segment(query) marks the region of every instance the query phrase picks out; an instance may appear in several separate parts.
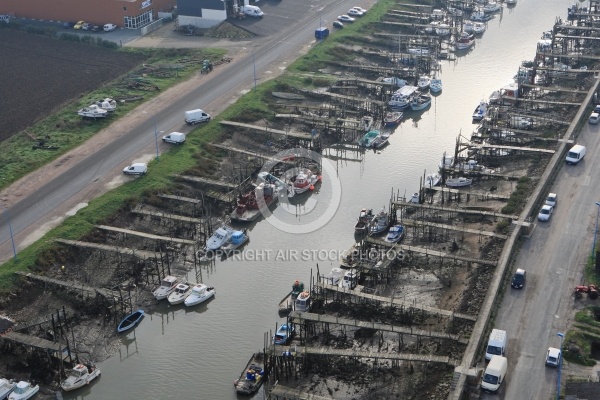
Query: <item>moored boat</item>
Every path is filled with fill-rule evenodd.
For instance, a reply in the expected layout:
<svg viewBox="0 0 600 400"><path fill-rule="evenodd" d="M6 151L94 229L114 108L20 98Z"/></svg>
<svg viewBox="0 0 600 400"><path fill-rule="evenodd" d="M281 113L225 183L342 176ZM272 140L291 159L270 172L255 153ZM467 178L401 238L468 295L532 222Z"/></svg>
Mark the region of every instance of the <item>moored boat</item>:
<svg viewBox="0 0 600 400"><path fill-rule="evenodd" d="M388 233L385 239L386 242L392 243L396 243L400 241L404 238L405 233L404 226L402 225L393 225L388 231Z"/></svg>
<svg viewBox="0 0 600 400"><path fill-rule="evenodd" d="M370 209L363 208L360 212L358 220L355 226L355 234L361 235L368 233L369 227L374 218L373 211L374 210Z"/></svg>
<svg viewBox="0 0 600 400"><path fill-rule="evenodd" d="M276 185L268 183L262 182L247 193L239 197L236 208L231 212L230 216L231 220L243 222L251 222L257 219L261 214L261 207L264 211L273 204L277 202L279 198Z"/></svg>
<svg viewBox="0 0 600 400"><path fill-rule="evenodd" d="M418 96L414 96L411 101L410 106L413 111L420 111L425 109L430 106L432 99L430 95L426 94L419 94Z"/></svg>
<svg viewBox="0 0 600 400"><path fill-rule="evenodd" d="M171 276L166 276L161 282L160 286L154 290L153 294L157 300L166 299L170 293L174 291L179 282L178 278Z"/></svg>
<svg viewBox="0 0 600 400"><path fill-rule="evenodd" d="M472 179L463 177L460 177L456 178L450 178L446 180L445 184L449 187L461 187L470 186L472 183Z"/></svg>
<svg viewBox="0 0 600 400"><path fill-rule="evenodd" d="M198 283L192 287L190 294L185 298L184 302L185 306L192 306L200 304L204 302L213 297L216 293L215 287L208 287L206 284Z"/></svg>
<svg viewBox="0 0 600 400"><path fill-rule="evenodd" d="M294 198L295 192L291 184L287 183L273 175L265 171L263 171L258 174L257 180L260 184L261 182L267 183L275 185L277 188L278 193L287 193L288 198Z"/></svg>
<svg viewBox="0 0 600 400"><path fill-rule="evenodd" d="M403 116L403 112L399 111L397 111L387 112L384 118L384 125L385 127L389 127L397 125L400 123Z"/></svg>
<svg viewBox="0 0 600 400"><path fill-rule="evenodd" d="M33 385L32 383L25 381L21 381L16 384L13 390L13 392L9 395L8 400L25 400L29 399L39 392L39 385Z"/></svg>
<svg viewBox="0 0 600 400"><path fill-rule="evenodd" d="M226 225L223 225L217 229L209 239L207 239L205 247L207 251L215 251L219 249L228 242L234 232L233 228Z"/></svg>
<svg viewBox="0 0 600 400"><path fill-rule="evenodd" d="M310 190L314 190L314 185L318 182L320 182L322 178L320 174L317 174L307 168L302 168L295 177L292 178L293 183L292 185L294 190L296 194L300 194Z"/></svg>
<svg viewBox="0 0 600 400"><path fill-rule="evenodd" d="M487 112L488 104L486 101L482 100L476 108L474 112L472 117L473 121L481 121L485 116Z"/></svg>
<svg viewBox="0 0 600 400"><path fill-rule="evenodd" d="M472 47L475 43L475 37L471 34L464 32L462 32L460 38L455 42L455 46L456 50L465 50Z"/></svg>
<svg viewBox="0 0 600 400"><path fill-rule="evenodd" d="M381 148L389 144L389 139L390 133L388 132L384 132L386 133L381 133L372 143L371 147L377 149Z"/></svg>
<svg viewBox="0 0 600 400"><path fill-rule="evenodd" d="M336 267L332 268L328 276L324 278L326 283L331 285L336 286L338 285L345 272L342 268L341 268Z"/></svg>
<svg viewBox="0 0 600 400"><path fill-rule="evenodd" d="M295 301L295 310L298 311L304 312L310 310L311 301L311 297L310 292L306 291L302 291L297 297Z"/></svg>
<svg viewBox="0 0 600 400"><path fill-rule="evenodd" d="M380 135L380 131L378 130L371 130L358 140L358 145L362 147L366 147L368 148L372 146L374 140Z"/></svg>
<svg viewBox="0 0 600 400"><path fill-rule="evenodd" d="M431 187L436 186L440 183L441 179L440 175L436 173L431 173L433 174L428 174L425 178L425 187Z"/></svg>
<svg viewBox="0 0 600 400"><path fill-rule="evenodd" d="M171 305L175 305L179 304L184 303L185 299L190 295L192 289L192 285L185 283L179 283L173 292L169 295L168 300Z"/></svg>
<svg viewBox="0 0 600 400"><path fill-rule="evenodd" d="M273 344L278 345L284 345L288 344L289 340L291 340L294 335L295 331L294 324L285 323L280 325L275 334L273 338Z"/></svg>
<svg viewBox="0 0 600 400"><path fill-rule="evenodd" d="M220 249L226 254L228 254L239 248L249 240L249 236L247 234L245 229L243 230L238 230L233 232L228 242L223 245Z"/></svg>
<svg viewBox="0 0 600 400"><path fill-rule="evenodd" d="M365 116L361 119L360 124L360 129L361 129L366 132L368 132L373 126L374 120L372 116Z"/></svg>
<svg viewBox="0 0 600 400"><path fill-rule="evenodd" d="M418 86L405 85L399 89L393 94L388 102L388 104L392 109L397 110L406 108L410 106L411 99L415 93L418 89Z"/></svg>
<svg viewBox="0 0 600 400"><path fill-rule="evenodd" d="M490 1L482 7L482 11L485 13L493 13L498 11L501 9L501 5L495 1Z"/></svg>
<svg viewBox="0 0 600 400"><path fill-rule="evenodd" d="M292 286L292 290L279 302L279 314L284 315L292 311L295 301L299 294L304 291L304 284L297 279Z"/></svg>
<svg viewBox="0 0 600 400"><path fill-rule="evenodd" d="M252 395L258 391L263 382L265 372L263 363L264 357L261 352L253 354L241 374L239 379L234 381L234 386L237 393L247 395Z"/></svg>
<svg viewBox="0 0 600 400"><path fill-rule="evenodd" d="M4 379L5 378L0 378L0 400L2 399L6 399L8 396L13 390L17 383L12 380Z"/></svg>
<svg viewBox="0 0 600 400"><path fill-rule="evenodd" d="M472 33L476 35L480 34L485 32L486 28L486 27L485 23L475 21L473 24Z"/></svg>
<svg viewBox="0 0 600 400"><path fill-rule="evenodd" d="M142 309L139 309L126 316L119 324L117 328L118 333L124 332L136 326L141 320L144 317L145 313Z"/></svg>
<svg viewBox="0 0 600 400"><path fill-rule="evenodd" d="M69 375L61 384L61 388L65 391L71 391L79 388L89 384L93 380L101 375L100 369L95 366L91 364L87 365L81 364L77 364L73 369L69 371Z"/></svg>
<svg viewBox="0 0 600 400"><path fill-rule="evenodd" d="M429 88L431 80L431 77L426 75L422 75L424 76L420 76L418 80L417 85L420 90L425 90Z"/></svg>
<svg viewBox="0 0 600 400"><path fill-rule="evenodd" d="M369 234L374 235L384 232L389 226L389 215L383 208L375 217L369 227Z"/></svg>
<svg viewBox="0 0 600 400"><path fill-rule="evenodd" d="M437 78L433 78L430 83L430 89L431 93L436 94L441 92L442 90L442 83L441 79Z"/></svg>

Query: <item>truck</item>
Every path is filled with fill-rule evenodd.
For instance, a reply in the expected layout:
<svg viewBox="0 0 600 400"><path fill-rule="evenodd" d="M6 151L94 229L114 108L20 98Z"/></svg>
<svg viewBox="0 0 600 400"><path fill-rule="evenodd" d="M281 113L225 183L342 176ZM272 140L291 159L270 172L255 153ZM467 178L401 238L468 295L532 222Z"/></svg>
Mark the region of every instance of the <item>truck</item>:
<svg viewBox="0 0 600 400"><path fill-rule="evenodd" d="M490 360L494 355L498 355L503 356L506 350L507 336L506 331L498 329L493 329L489 337L488 342L486 349L485 359Z"/></svg>
<svg viewBox="0 0 600 400"><path fill-rule="evenodd" d="M330 32L328 28L324 27L320 27L315 30L315 38L318 40L322 40L328 37Z"/></svg>
<svg viewBox="0 0 600 400"><path fill-rule="evenodd" d="M210 121L211 116L207 113L205 112L201 109L195 109L193 110L185 111L185 117L184 119L187 124L192 125L202 122L206 122Z"/></svg>
<svg viewBox="0 0 600 400"><path fill-rule="evenodd" d="M168 143L177 144L181 144L185 142L186 138L185 134L180 132L173 132L169 134L162 137L163 142Z"/></svg>
<svg viewBox="0 0 600 400"><path fill-rule="evenodd" d="M493 355L487 367L484 372L481 384L481 389L486 392L493 393L498 391L502 383L506 377L508 363L506 358L498 355Z"/></svg>

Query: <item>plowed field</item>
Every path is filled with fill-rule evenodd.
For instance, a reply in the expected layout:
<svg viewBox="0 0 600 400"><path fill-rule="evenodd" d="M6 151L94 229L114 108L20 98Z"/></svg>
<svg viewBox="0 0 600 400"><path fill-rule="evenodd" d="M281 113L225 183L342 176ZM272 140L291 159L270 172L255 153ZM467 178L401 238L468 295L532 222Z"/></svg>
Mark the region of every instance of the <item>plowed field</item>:
<svg viewBox="0 0 600 400"><path fill-rule="evenodd" d="M4 140L31 125L62 105L81 94L92 90L131 69L142 61L142 56L127 54L100 47L70 42L3 28L0 32L0 87L2 91L0 95L0 141Z"/></svg>

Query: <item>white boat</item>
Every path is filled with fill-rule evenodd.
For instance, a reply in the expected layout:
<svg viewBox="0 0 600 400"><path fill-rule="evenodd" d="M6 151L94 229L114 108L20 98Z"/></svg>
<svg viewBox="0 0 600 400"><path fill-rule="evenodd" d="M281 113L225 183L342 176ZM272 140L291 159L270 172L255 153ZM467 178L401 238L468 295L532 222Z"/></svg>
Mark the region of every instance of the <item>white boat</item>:
<svg viewBox="0 0 600 400"><path fill-rule="evenodd" d="M515 5L517 2L517 0L505 0L505 3L508 5Z"/></svg>
<svg viewBox="0 0 600 400"><path fill-rule="evenodd" d="M463 27L463 31L469 33L473 33L473 30L475 22L467 20L467 21L464 22Z"/></svg>
<svg viewBox="0 0 600 400"><path fill-rule="evenodd" d="M298 296L295 301L295 310L303 312L311 310L310 309L311 301L311 297L310 292L306 291L302 291Z"/></svg>
<svg viewBox="0 0 600 400"><path fill-rule="evenodd" d="M472 183L472 179L463 177L460 177L456 178L450 178L446 180L446 186L451 187L461 187L470 186Z"/></svg>
<svg viewBox="0 0 600 400"><path fill-rule="evenodd" d="M171 276L166 276L161 282L160 286L154 290L153 294L157 300L166 299L175 289L179 282L178 278Z"/></svg>
<svg viewBox="0 0 600 400"><path fill-rule="evenodd" d="M407 51L410 54L420 56L428 56L429 54L430 53L428 48L424 48L419 47L415 48L408 48Z"/></svg>
<svg viewBox="0 0 600 400"><path fill-rule="evenodd" d="M472 117L473 121L481 121L485 116L487 111L488 105L487 101L482 100L476 108L474 112Z"/></svg>
<svg viewBox="0 0 600 400"><path fill-rule="evenodd" d="M486 27L485 23L481 22L473 22L472 33L476 35L483 33L486 29Z"/></svg>
<svg viewBox="0 0 600 400"><path fill-rule="evenodd" d="M171 305L182 304L190 294L192 289L192 285L185 283L179 283L173 292L168 296L168 300Z"/></svg>
<svg viewBox="0 0 600 400"><path fill-rule="evenodd" d="M436 78L432 78L430 84L430 91L435 94L438 93L440 93L442 90L442 83L441 79Z"/></svg>
<svg viewBox="0 0 600 400"><path fill-rule="evenodd" d="M435 173L431 174L428 174L425 178L425 187L431 187L436 186L440 183L441 179L441 177L439 174Z"/></svg>
<svg viewBox="0 0 600 400"><path fill-rule="evenodd" d="M471 48L475 43L475 37L471 34L470 34L463 32L460 37L455 43L455 49L458 50L463 50Z"/></svg>
<svg viewBox="0 0 600 400"><path fill-rule="evenodd" d="M417 85L420 90L426 90L430 85L431 79L429 76L423 75L424 76L420 76L418 80Z"/></svg>
<svg viewBox="0 0 600 400"><path fill-rule="evenodd" d="M12 380L4 379L5 378L0 378L0 399L6 399L8 396L12 391L16 385L16 384L17 383Z"/></svg>
<svg viewBox="0 0 600 400"><path fill-rule="evenodd" d="M450 35L451 31L451 26L445 23L441 23L435 27L435 31L438 36L445 36Z"/></svg>
<svg viewBox="0 0 600 400"><path fill-rule="evenodd" d="M300 194L305 192L309 190L314 190L314 186L317 182L321 181L321 176L312 172L309 168L302 168L298 174L292 179L293 183L293 187L296 194Z"/></svg>
<svg viewBox="0 0 600 400"><path fill-rule="evenodd" d="M249 240L248 236L245 229L240 231L234 231L231 236L228 242L223 245L221 249L226 255L233 251L240 247Z"/></svg>
<svg viewBox="0 0 600 400"><path fill-rule="evenodd" d="M387 235L385 239L386 242L391 243L396 243L400 241L404 238L405 233L404 226L400 225L395 225L391 227L390 228Z"/></svg>
<svg viewBox="0 0 600 400"><path fill-rule="evenodd" d="M378 149L383 147L389 144L389 140L390 132L384 132L379 135L379 136L375 138L371 144L371 147L374 148Z"/></svg>
<svg viewBox="0 0 600 400"><path fill-rule="evenodd" d="M392 95L388 104L391 108L396 109L403 109L409 107L411 99L414 94L419 88L416 86L406 85L399 89Z"/></svg>
<svg viewBox="0 0 600 400"><path fill-rule="evenodd" d="M411 99L410 106L413 111L418 111L423 110L430 106L432 99L431 95L425 94L420 94L417 96L415 96Z"/></svg>
<svg viewBox="0 0 600 400"><path fill-rule="evenodd" d="M361 119L360 124L360 129L361 129L366 132L368 132L373 126L374 120L372 116L365 116Z"/></svg>
<svg viewBox="0 0 600 400"><path fill-rule="evenodd" d="M217 250L223 246L224 244L228 242L230 238L234 231L232 228L226 225L223 225L215 231L211 237L206 241L206 247L205 245L207 251L213 251Z"/></svg>
<svg viewBox="0 0 600 400"><path fill-rule="evenodd" d="M93 365L77 364L73 369L69 371L68 377L61 383L61 388L65 391L71 391L79 388L89 384L93 380L101 375L100 369Z"/></svg>
<svg viewBox="0 0 600 400"><path fill-rule="evenodd" d="M105 99L97 101L95 104L108 112L115 112L117 107L117 103L114 99L110 98L105 98Z"/></svg>
<svg viewBox="0 0 600 400"><path fill-rule="evenodd" d="M389 214L382 209L379 214L376 215L371 224L369 228L369 234L373 235L381 233L388 229L389 223Z"/></svg>
<svg viewBox="0 0 600 400"><path fill-rule="evenodd" d="M193 306L201 303L209 299L215 295L216 291L214 287L208 287L207 285L199 283L193 286L189 295L185 298L184 302L185 306Z"/></svg>
<svg viewBox="0 0 600 400"><path fill-rule="evenodd" d="M337 286L345 272L342 268L335 267L331 269L331 270L328 277L324 277L326 282L327 283L331 285Z"/></svg>
<svg viewBox="0 0 600 400"><path fill-rule="evenodd" d="M25 381L18 382L13 391L8 398L10 400L26 400L34 396L39 390L39 385L33 386L30 382Z"/></svg>
<svg viewBox="0 0 600 400"><path fill-rule="evenodd" d="M103 118L107 116L108 112L108 111L105 110L94 104L93 104L89 106L78 110L78 115L79 115L84 118Z"/></svg>
<svg viewBox="0 0 600 400"><path fill-rule="evenodd" d="M344 289L349 289L351 290L355 288L358 282L358 273L354 270L353 269L345 271L343 276L340 280L338 284L338 287Z"/></svg>
<svg viewBox="0 0 600 400"><path fill-rule="evenodd" d="M501 9L501 5L498 3L494 1L490 1L482 7L482 11L485 13L493 13L498 11Z"/></svg>
<svg viewBox="0 0 600 400"><path fill-rule="evenodd" d="M454 166L455 162L454 156L447 156L445 152L444 152L443 156L439 164L439 168L442 169L452 168Z"/></svg>

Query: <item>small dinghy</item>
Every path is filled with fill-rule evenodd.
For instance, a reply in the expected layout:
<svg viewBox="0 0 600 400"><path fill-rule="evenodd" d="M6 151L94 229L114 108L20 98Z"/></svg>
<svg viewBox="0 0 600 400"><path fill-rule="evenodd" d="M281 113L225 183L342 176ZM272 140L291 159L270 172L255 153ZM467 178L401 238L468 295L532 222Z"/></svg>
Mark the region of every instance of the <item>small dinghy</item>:
<svg viewBox="0 0 600 400"><path fill-rule="evenodd" d="M124 318L119 324L117 328L117 332L120 333L124 332L136 326L141 320L144 316L145 312L141 309L138 309Z"/></svg>

